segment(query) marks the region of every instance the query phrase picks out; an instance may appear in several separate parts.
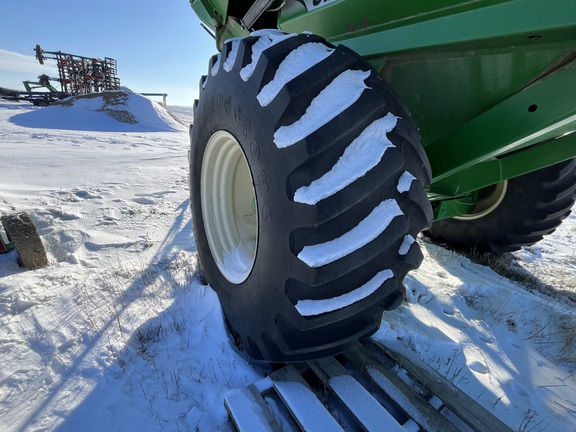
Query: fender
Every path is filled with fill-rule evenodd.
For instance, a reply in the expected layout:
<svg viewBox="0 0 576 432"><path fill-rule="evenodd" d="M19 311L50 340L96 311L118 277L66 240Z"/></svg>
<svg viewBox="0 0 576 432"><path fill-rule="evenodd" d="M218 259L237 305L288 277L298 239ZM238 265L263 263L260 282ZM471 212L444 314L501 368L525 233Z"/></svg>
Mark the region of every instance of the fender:
<svg viewBox="0 0 576 432"><path fill-rule="evenodd" d="M311 11L315 9L317 9L331 3L335 2L337 0L297 0L298 2L302 4L306 7L307 11Z"/></svg>

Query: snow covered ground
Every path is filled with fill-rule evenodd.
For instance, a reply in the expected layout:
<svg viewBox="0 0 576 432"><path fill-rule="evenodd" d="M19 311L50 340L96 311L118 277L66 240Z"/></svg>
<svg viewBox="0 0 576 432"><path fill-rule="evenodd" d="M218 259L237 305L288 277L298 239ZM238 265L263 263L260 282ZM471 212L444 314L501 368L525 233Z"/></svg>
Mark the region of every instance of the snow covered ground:
<svg viewBox="0 0 576 432"><path fill-rule="evenodd" d="M135 94L109 99L95 98L39 109L25 103L0 102L0 212L27 211L36 222L51 263L47 269L25 272L17 266L15 253L0 255L0 431L64 431L229 430L223 398L229 391L265 377L262 371L251 366L236 349L226 331L216 294L197 280L197 260L189 210L187 168L188 130L157 104ZM388 313L375 339L401 345L416 354L517 431L574 431L576 427L576 315L573 310L576 287L576 217L572 215L555 234L534 247L519 252L511 271L525 282L526 287L438 246L420 240L426 257L421 268L407 276L408 299L398 310ZM169 111L186 122L191 121L191 108L175 107Z"/></svg>

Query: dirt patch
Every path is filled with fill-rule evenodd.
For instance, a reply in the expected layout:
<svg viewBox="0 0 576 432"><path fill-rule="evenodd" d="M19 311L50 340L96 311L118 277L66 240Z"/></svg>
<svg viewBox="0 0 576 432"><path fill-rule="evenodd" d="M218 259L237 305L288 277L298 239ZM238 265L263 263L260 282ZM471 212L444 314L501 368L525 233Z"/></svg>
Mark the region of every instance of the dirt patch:
<svg viewBox="0 0 576 432"><path fill-rule="evenodd" d="M135 124L139 122L136 119L133 115L133 114L126 110L108 109L103 109L99 111L104 111L112 118L122 123Z"/></svg>
<svg viewBox="0 0 576 432"><path fill-rule="evenodd" d="M95 110L98 112L104 112L113 119L123 123L132 124L136 124L138 122L132 113L127 110L118 109L118 107L125 106L129 96L129 93L122 91L107 91L109 92L92 93L74 96L68 98L63 101L57 102L52 105L57 106L72 107L79 100L101 98L103 103L101 108Z"/></svg>

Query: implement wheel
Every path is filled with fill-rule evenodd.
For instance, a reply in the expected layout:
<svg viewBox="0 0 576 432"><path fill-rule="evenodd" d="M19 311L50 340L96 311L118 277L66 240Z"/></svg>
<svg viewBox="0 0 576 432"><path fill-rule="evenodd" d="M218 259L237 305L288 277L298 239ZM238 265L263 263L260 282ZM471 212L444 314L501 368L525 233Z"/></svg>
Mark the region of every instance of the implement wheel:
<svg viewBox="0 0 576 432"><path fill-rule="evenodd" d="M543 236L552 233L570 213L576 199L576 160L572 159L501 183L482 191L481 197L472 213L450 219L435 222L427 234L433 239L459 249L486 252L500 253L516 251L522 247L532 245L541 240Z"/></svg>
<svg viewBox="0 0 576 432"><path fill-rule="evenodd" d="M191 133L190 172L191 207L196 241L203 275L219 296L227 322L252 358L276 362L296 361L325 356L345 349L354 341L378 330L383 310L396 308L405 296L402 281L408 271L419 266L423 257L414 238L431 223L432 211L423 187L430 181L430 169L412 119L395 94L365 60L343 47L336 48L315 35L288 35L275 31L253 33L251 37L228 41L211 62L208 77L202 80Z"/></svg>

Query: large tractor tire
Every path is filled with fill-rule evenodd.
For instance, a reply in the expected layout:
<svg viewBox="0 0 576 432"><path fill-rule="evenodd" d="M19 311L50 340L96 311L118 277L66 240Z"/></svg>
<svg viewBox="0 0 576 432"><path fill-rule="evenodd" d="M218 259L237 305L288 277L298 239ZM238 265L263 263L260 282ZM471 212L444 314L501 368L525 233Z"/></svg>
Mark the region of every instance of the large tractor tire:
<svg viewBox="0 0 576 432"><path fill-rule="evenodd" d="M449 245L458 249L497 253L512 252L524 246L530 246L541 240L543 236L552 233L569 214L576 200L576 158L500 183L495 186L482 191L481 198L472 213L454 218L435 222L427 233L432 239Z"/></svg>
<svg viewBox="0 0 576 432"><path fill-rule="evenodd" d="M431 180L430 168L411 117L393 91L361 57L342 46L336 48L313 34L289 35L275 31L253 33L250 37L228 41L220 54L212 59L208 76L202 79L199 100L195 102L194 123L191 132L190 173L191 207L202 275L218 294L228 324L251 358L275 362L297 361L326 356L346 349L353 341L377 331L383 311L397 307L405 297L402 281L408 271L419 266L423 258L415 237L431 223L432 211L423 187Z"/></svg>

